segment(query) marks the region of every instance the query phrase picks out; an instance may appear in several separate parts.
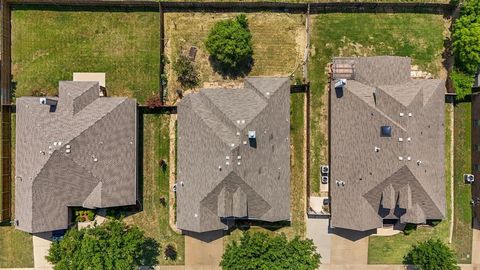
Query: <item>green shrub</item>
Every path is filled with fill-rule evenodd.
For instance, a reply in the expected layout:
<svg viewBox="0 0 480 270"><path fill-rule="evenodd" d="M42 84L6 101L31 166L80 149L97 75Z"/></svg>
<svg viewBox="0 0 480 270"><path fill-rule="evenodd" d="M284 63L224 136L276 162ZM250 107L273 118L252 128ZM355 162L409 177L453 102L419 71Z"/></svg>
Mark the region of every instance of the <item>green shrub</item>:
<svg viewBox="0 0 480 270"><path fill-rule="evenodd" d="M453 41L453 46L457 62L456 63L461 70L469 74L474 74L477 70L480 64L480 0L466 0L461 8L460 16L455 22L452 35Z"/></svg>
<svg viewBox="0 0 480 270"><path fill-rule="evenodd" d="M90 221L94 221L93 220L95 216L94 212L91 210L87 210L89 211L86 211L88 218Z"/></svg>
<svg viewBox="0 0 480 270"><path fill-rule="evenodd" d="M250 60L253 54L252 37L248 26L248 22L246 16L242 14L233 19L220 21L214 25L210 31L207 39L205 43L207 50L215 61L217 61L228 69L236 69L238 68Z"/></svg>
<svg viewBox="0 0 480 270"><path fill-rule="evenodd" d="M195 67L193 62L186 56L182 54L178 58L175 62L173 66L174 71L176 72L178 81L180 82L182 86L188 88L192 88L198 85L199 83L199 75Z"/></svg>
<svg viewBox="0 0 480 270"><path fill-rule="evenodd" d="M471 94L472 87L474 82L474 77L463 73L459 71L455 70L450 73L450 78L452 82L453 87L457 95L456 96L456 100L460 101L464 99L467 95Z"/></svg>
<svg viewBox="0 0 480 270"><path fill-rule="evenodd" d="M404 264L414 265L416 269L423 270L455 270L460 269L457 265L456 261L456 257L453 251L444 243L438 239L430 239L426 241L413 246L404 258Z"/></svg>
<svg viewBox="0 0 480 270"><path fill-rule="evenodd" d="M415 224L407 223L405 227L403 232L404 232L405 235L409 235L414 231L417 229L417 225Z"/></svg>

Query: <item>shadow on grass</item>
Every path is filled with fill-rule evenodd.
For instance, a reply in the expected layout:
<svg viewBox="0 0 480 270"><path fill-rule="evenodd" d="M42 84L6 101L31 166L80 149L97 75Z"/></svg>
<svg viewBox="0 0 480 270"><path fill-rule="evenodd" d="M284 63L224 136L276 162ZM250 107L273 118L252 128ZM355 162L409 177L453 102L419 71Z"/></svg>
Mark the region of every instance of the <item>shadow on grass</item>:
<svg viewBox="0 0 480 270"><path fill-rule="evenodd" d="M231 67L222 63L210 55L209 60L210 64L215 72L219 73L224 79L234 79L247 76L251 71L253 66L254 66L254 60L252 56L250 56L238 63L238 65L234 68Z"/></svg>
<svg viewBox="0 0 480 270"><path fill-rule="evenodd" d="M153 266L158 264L159 263L158 258L160 254L160 247L159 243L152 238L147 238L144 244L143 250L142 265Z"/></svg>

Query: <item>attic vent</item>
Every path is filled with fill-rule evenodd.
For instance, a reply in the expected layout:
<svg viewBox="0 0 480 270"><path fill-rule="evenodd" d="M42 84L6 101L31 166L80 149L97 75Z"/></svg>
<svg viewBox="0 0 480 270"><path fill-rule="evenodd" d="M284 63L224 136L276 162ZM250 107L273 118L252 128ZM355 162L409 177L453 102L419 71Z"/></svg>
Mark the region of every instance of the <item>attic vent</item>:
<svg viewBox="0 0 480 270"><path fill-rule="evenodd" d="M383 137L391 137L392 129L392 127L390 126L381 126L380 131L380 136Z"/></svg>

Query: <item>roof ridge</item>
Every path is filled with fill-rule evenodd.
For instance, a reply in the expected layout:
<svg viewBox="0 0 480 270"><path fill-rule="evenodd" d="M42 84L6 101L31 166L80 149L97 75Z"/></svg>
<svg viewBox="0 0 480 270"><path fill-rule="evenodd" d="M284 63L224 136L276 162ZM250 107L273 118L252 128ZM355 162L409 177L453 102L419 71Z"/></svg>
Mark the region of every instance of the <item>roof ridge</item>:
<svg viewBox="0 0 480 270"><path fill-rule="evenodd" d="M118 104L108 111L101 117L88 126L82 131L78 134L72 137L73 138L69 140L63 143L66 145L70 143L81 135L88 130L98 122L104 118L109 114L119 107L122 104L129 99L127 98L123 98L124 100L120 103ZM44 164L46 164L47 163L55 152L59 151L65 147L63 147L61 148L55 149L52 154L52 155L50 155ZM31 177L33 178L32 183L34 182L39 173L43 170L44 166L42 166L40 170L33 176Z"/></svg>

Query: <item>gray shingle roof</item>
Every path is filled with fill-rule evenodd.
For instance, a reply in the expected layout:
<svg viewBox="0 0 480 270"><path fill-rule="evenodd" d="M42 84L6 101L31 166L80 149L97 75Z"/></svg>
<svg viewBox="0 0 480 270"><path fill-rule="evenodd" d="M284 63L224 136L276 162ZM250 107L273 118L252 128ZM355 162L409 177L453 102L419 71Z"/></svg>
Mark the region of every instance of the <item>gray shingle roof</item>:
<svg viewBox="0 0 480 270"><path fill-rule="evenodd" d="M290 178L290 144L289 139L290 129L289 116L290 105L289 78L247 78L243 89L205 89L185 97L178 106L178 158L177 195L177 226L182 230L202 232L227 228L223 218L234 217L272 221L288 220L290 216L289 186ZM248 131L255 131L256 145L248 137Z"/></svg>
<svg viewBox="0 0 480 270"><path fill-rule="evenodd" d="M68 227L68 206L75 206L91 208L109 207L135 204L137 196L136 175L136 100L117 97L99 97L99 82L59 82L59 98L49 98L58 103L54 112L49 105L40 105L39 98L31 97L17 98L16 130L15 219L18 223L17 228L31 233L63 229Z"/></svg>
<svg viewBox="0 0 480 270"><path fill-rule="evenodd" d="M410 58L387 56L383 57L349 58L334 58L334 70L330 99L331 104L330 151L330 183L332 226L342 228L364 231L382 226L382 219L399 219L404 223L424 223L428 219L443 219L445 214L444 149L444 103L445 85L443 80L411 80L410 75ZM392 126L392 137L380 136L380 126ZM343 91L334 87L335 82L342 78L348 78ZM353 74L345 72L346 66L352 66ZM337 181L344 181L344 185L337 185ZM341 67L340 72L335 73L337 67Z"/></svg>

